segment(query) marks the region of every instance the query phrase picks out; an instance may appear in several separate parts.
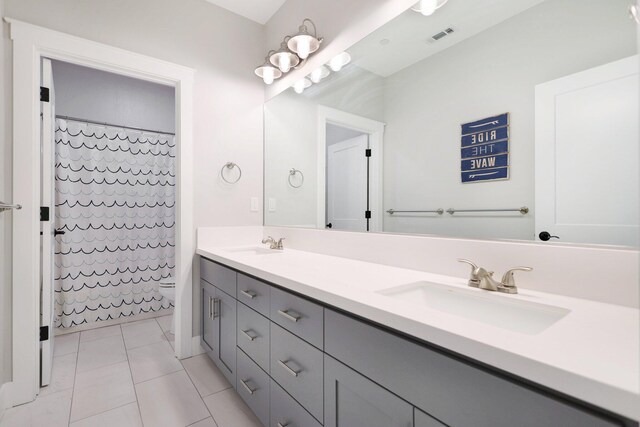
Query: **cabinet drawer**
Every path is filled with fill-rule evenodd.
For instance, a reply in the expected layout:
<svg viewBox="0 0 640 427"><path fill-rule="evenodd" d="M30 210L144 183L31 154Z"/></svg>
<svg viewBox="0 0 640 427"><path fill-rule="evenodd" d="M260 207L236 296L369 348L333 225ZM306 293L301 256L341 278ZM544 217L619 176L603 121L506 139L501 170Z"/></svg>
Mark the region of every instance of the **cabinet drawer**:
<svg viewBox="0 0 640 427"><path fill-rule="evenodd" d="M276 288L272 286L270 297L270 318L281 326L319 348L323 349L323 310L322 306L316 304Z"/></svg>
<svg viewBox="0 0 640 427"><path fill-rule="evenodd" d="M322 421L323 417L323 356L322 352L274 323L271 323L271 348L270 373L273 379L317 419Z"/></svg>
<svg viewBox="0 0 640 427"><path fill-rule="evenodd" d="M200 275L202 279L215 286L232 296L236 298L236 272L230 269L205 258L200 258Z"/></svg>
<svg viewBox="0 0 640 427"><path fill-rule="evenodd" d="M414 408L414 427L448 427L435 419L416 408Z"/></svg>
<svg viewBox="0 0 640 427"><path fill-rule="evenodd" d="M268 317L270 307L269 302L270 290L271 286L258 280L239 273L237 279L237 296L238 300L260 313Z"/></svg>
<svg viewBox="0 0 640 427"><path fill-rule="evenodd" d="M266 318L242 304L237 304L237 345L265 371L269 372L270 334L270 321Z"/></svg>
<svg viewBox="0 0 640 427"><path fill-rule="evenodd" d="M484 427L507 426L532 427L554 426L573 427L605 427L620 426L616 421L597 415L538 391L523 386L490 372L391 333L330 310L325 310L325 351L337 359L446 424L458 427Z"/></svg>
<svg viewBox="0 0 640 427"><path fill-rule="evenodd" d="M263 425L267 426L269 422L269 390L270 380L268 375L245 354L242 350L238 350L237 355L237 384L236 388L238 393L254 413Z"/></svg>
<svg viewBox="0 0 640 427"><path fill-rule="evenodd" d="M269 427L321 427L321 424L316 420L297 402L283 389L274 381L271 381L270 406L270 422Z"/></svg>

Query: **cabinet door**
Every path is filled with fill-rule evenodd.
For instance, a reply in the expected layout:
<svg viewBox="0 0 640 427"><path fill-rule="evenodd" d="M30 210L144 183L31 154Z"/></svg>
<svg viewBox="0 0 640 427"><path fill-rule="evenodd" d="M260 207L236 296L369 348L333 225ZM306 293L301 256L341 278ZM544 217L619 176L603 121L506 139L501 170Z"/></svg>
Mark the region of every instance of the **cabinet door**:
<svg viewBox="0 0 640 427"><path fill-rule="evenodd" d="M205 345L205 349L209 353L217 354L219 346L218 345L218 328L215 320L213 316L214 312L215 288L211 285L202 280L201 279L202 311L202 340Z"/></svg>
<svg viewBox="0 0 640 427"><path fill-rule="evenodd" d="M447 427L434 418L430 416L416 408L414 408L414 415L415 427Z"/></svg>
<svg viewBox="0 0 640 427"><path fill-rule="evenodd" d="M233 379L232 384L235 383L236 355L236 301L233 297L216 288L216 298L217 304L215 321L217 322L218 330L219 344L217 357L228 370L225 374L230 381Z"/></svg>
<svg viewBox="0 0 640 427"><path fill-rule="evenodd" d="M325 427L413 427L413 407L406 402L329 356L325 355Z"/></svg>

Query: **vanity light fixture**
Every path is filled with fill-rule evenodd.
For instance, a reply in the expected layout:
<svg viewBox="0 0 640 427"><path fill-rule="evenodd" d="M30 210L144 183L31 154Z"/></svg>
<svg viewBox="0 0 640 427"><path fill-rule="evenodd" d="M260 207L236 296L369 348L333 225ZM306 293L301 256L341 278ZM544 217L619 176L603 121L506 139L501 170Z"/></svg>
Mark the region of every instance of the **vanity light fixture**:
<svg viewBox="0 0 640 427"><path fill-rule="evenodd" d="M296 67L300 62L300 59L297 55L290 51L287 45L287 41L292 37L288 36L287 35L281 44L280 49L272 54L269 58L270 62L275 66L283 73L289 72L292 67Z"/></svg>
<svg viewBox="0 0 640 427"><path fill-rule="evenodd" d="M413 6L412 10L420 13L425 16L430 16L438 9L445 5L449 0L421 0Z"/></svg>
<svg viewBox="0 0 640 427"><path fill-rule="evenodd" d="M329 69L326 66L322 65L313 70L309 76L310 80L314 83L318 83L323 79L327 77L330 73Z"/></svg>
<svg viewBox="0 0 640 427"><path fill-rule="evenodd" d="M303 21L301 26L299 26L298 33L290 38L287 43L289 49L298 55L300 59L304 60L312 53L318 50L323 39L317 37L317 30L314 22L307 18L306 17ZM313 34L309 33L308 29L304 22L310 23L313 27Z"/></svg>
<svg viewBox="0 0 640 427"><path fill-rule="evenodd" d="M298 80L293 86L295 92L299 94L302 94L306 88L311 87L312 83L309 79L305 77L305 78Z"/></svg>
<svg viewBox="0 0 640 427"><path fill-rule="evenodd" d="M332 71L337 72L341 70L341 69L351 61L351 55L347 52L342 52L341 54L337 55L331 59L327 65L330 67Z"/></svg>
<svg viewBox="0 0 640 427"><path fill-rule="evenodd" d="M255 69L255 74L263 79L264 83L268 85L272 84L274 80L281 77L282 73L279 68L273 66L270 61L270 57L273 51L270 51L265 58L265 62L260 66Z"/></svg>

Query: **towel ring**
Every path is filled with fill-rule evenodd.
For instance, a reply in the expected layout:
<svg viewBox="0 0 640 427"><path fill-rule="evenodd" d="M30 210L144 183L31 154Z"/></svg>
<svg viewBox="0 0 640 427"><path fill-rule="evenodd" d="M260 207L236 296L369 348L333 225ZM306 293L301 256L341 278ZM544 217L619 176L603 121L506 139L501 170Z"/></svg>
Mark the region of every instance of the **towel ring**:
<svg viewBox="0 0 640 427"><path fill-rule="evenodd" d="M294 188L301 188L304 183L304 176L303 172L294 168L292 168L289 172L288 181L290 186ZM299 185L295 186L292 182L292 177L294 177L294 176L299 173L301 177L301 181Z"/></svg>
<svg viewBox="0 0 640 427"><path fill-rule="evenodd" d="M233 162L227 162L221 169L220 174L221 178L226 182L230 184L234 184L238 182L241 179L242 175L242 171L239 165ZM230 169L237 168L239 172L238 177L234 180L229 180L225 177L224 172L225 168Z"/></svg>

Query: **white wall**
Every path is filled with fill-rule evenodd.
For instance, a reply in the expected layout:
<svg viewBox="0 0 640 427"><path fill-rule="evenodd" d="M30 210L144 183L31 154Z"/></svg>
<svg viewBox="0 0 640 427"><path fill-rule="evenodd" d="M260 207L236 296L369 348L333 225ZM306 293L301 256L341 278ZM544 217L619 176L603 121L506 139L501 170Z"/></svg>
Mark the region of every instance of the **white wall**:
<svg viewBox="0 0 640 427"><path fill-rule="evenodd" d="M135 127L172 133L175 132L175 91L173 87L158 84L76 65L59 61L52 61L55 92L55 103L56 115L62 115L108 123L128 127Z"/></svg>
<svg viewBox="0 0 640 427"><path fill-rule="evenodd" d="M194 181L194 226L231 225L258 225L262 223L262 212L250 212L250 197L262 197L262 105L264 101L264 85L252 72L266 51L263 26L201 0L162 1L148 0L115 0L111 1L91 0L5 0L5 15L20 20L183 65L196 69L194 92L194 144L195 148ZM228 161L236 161L243 168L243 179L232 187L222 183L219 175L221 166ZM10 126L6 126L3 154L10 153ZM194 292L194 319L199 319L199 292ZM4 62L10 67L10 49L5 52ZM194 320L194 335L199 334L199 322ZM199 275L197 264L193 279L196 286ZM8 25L4 24L3 33L6 39ZM5 102L10 102L10 91L4 97ZM3 185L11 186L9 175Z"/></svg>
<svg viewBox="0 0 640 427"><path fill-rule="evenodd" d="M635 25L625 14L627 0L598 0L589 2L588 13L583 13L584 5L574 0L555 0L545 2L387 78L385 88L385 156L384 209L510 208L529 207L531 214L471 215L467 214L443 215L385 216L384 231L484 238L534 239L534 87L538 84L635 54ZM506 181L462 184L460 176L460 124L505 112L510 112L510 179Z"/></svg>

